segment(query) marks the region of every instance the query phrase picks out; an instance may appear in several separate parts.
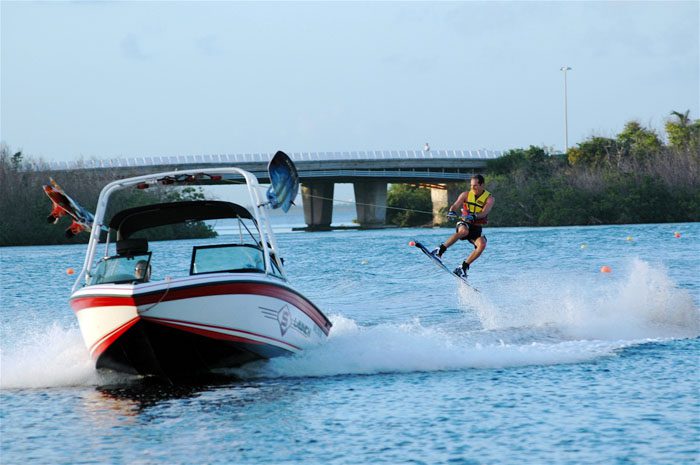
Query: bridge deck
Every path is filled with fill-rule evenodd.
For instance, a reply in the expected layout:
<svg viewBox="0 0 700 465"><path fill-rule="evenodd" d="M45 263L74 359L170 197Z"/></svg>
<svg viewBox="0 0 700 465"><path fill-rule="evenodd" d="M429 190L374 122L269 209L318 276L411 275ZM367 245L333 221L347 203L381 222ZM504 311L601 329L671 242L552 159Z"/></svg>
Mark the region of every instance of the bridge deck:
<svg viewBox="0 0 700 465"><path fill-rule="evenodd" d="M48 169L53 170L115 168L196 165L218 165L267 163L275 153L244 153L238 154L155 156L124 157L107 159L90 159L73 162L61 161L51 161L46 163ZM409 150L374 151L330 152L297 152L288 154L295 163L314 162L362 162L423 160L428 161L448 160L455 161L483 161L501 156L502 151L485 150L439 150L431 151Z"/></svg>

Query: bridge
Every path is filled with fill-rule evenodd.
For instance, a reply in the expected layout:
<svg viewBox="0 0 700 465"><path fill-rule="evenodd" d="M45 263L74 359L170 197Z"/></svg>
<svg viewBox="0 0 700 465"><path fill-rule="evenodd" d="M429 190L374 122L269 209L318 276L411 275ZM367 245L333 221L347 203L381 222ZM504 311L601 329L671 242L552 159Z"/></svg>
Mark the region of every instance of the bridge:
<svg viewBox="0 0 700 465"><path fill-rule="evenodd" d="M312 152L287 153L297 165L302 185L302 200L307 230L320 230L331 229L334 188L335 183L352 183L354 187L359 228L383 227L386 217L387 187L388 183L430 184L434 219L438 219L440 209L447 206L448 199L455 199L461 189L456 183L461 183L462 188L467 178L484 170L487 160L500 157L503 152L488 150L396 150L392 151ZM218 166L236 166L255 174L262 184L269 182L266 165L275 153L248 153L238 154L179 156L152 156L91 160L76 162L50 162L44 168L53 171L84 169L129 173L149 171L164 171L197 167Z"/></svg>

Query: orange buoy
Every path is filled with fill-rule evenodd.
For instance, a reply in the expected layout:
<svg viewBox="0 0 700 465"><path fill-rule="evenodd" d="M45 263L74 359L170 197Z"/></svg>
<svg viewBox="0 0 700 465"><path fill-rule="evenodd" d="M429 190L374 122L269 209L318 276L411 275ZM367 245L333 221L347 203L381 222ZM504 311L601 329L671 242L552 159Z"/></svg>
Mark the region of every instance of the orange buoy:
<svg viewBox="0 0 700 465"><path fill-rule="evenodd" d="M675 238L679 238L681 237L681 233L677 231L675 233L674 231L674 236Z"/></svg>
<svg viewBox="0 0 700 465"><path fill-rule="evenodd" d="M601 273L610 273L612 271L611 267L605 265L601 267L600 270Z"/></svg>
<svg viewBox="0 0 700 465"><path fill-rule="evenodd" d="M408 244L408 245L413 247L414 245L415 247L415 241L410 241Z"/></svg>
<svg viewBox="0 0 700 465"><path fill-rule="evenodd" d="M66 269L66 274L69 275L73 275L75 272L75 270L71 267L70 267Z"/></svg>
<svg viewBox="0 0 700 465"><path fill-rule="evenodd" d="M634 240L632 236L627 236L626 240L628 241L632 241Z"/></svg>

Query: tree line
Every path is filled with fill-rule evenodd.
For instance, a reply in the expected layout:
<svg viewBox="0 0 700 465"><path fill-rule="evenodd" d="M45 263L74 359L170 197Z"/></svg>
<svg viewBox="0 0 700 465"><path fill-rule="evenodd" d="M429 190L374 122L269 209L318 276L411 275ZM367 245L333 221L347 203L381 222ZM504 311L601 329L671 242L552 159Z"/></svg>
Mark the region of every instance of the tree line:
<svg viewBox="0 0 700 465"><path fill-rule="evenodd" d="M486 186L496 197L496 205L489 217L489 224L496 226L543 226L683 222L700 222L700 120L691 120L689 113L674 112L665 124L666 142L653 130L635 121L628 122L620 133L613 137L592 136L571 148L565 154L553 155L544 147L533 146L510 150L501 157L488 161L485 172ZM430 211L430 190L407 186L395 185L390 189L388 206L405 207L410 204L417 210ZM401 210L389 211L388 218L392 223L403 226L425 225L431 221L430 215L410 214Z"/></svg>
<svg viewBox="0 0 700 465"><path fill-rule="evenodd" d="M52 208L52 203L41 187L48 183L52 176L71 198L90 211L94 212L100 191L108 183L118 178L108 170L78 169L51 173L42 162L26 156L20 151L14 152L4 144L0 147L0 246L86 243L90 236L86 233L82 233L71 239L66 238L65 230L71 223L70 217L66 215L55 225L46 220ZM158 189L119 191L110 202L107 218L118 211L128 208L149 204L185 200L195 200L203 198L202 192L192 186L178 190L166 190ZM150 240L172 239L216 236L215 230L201 222L193 222L188 224L166 225L139 235ZM134 176L142 173L132 172L124 176Z"/></svg>
<svg viewBox="0 0 700 465"><path fill-rule="evenodd" d="M665 125L666 140L636 121L629 121L615 137L591 136L563 154L552 154L544 147L533 146L509 150L501 157L488 161L485 172L486 186L495 196L497 203L489 217L489 224L496 226L547 226L700 221L700 120L691 120L689 112L674 112ZM0 246L79 243L88 241L87 233L68 240L63 232L71 222L66 216L56 225L46 222L52 204L41 188L52 175L71 197L93 212L101 188L116 177L108 170L77 169L52 173L40 162L2 144L0 150ZM399 184L390 186L387 199L387 222L401 226L432 225L432 203L429 189ZM107 217L121 209L152 203L203 198L202 193L194 188L185 188L178 191L165 191L158 189L122 191L114 199ZM215 231L204 223L196 222L191 224L164 226L146 236L151 240L215 236ZM135 171L124 176L142 174Z"/></svg>

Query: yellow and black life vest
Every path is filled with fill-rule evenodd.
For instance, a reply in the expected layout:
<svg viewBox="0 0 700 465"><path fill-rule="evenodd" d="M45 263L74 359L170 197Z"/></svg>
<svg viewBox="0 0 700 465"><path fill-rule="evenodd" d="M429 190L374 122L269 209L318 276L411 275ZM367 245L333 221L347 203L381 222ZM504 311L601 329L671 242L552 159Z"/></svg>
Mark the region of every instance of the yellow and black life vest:
<svg viewBox="0 0 700 465"><path fill-rule="evenodd" d="M487 200L491 196L490 192L486 190L477 198L476 198L474 193L471 189L468 193L467 201L463 205L462 211L463 215L470 213L478 213L482 212ZM486 215L476 220L473 224L487 224L488 220Z"/></svg>

